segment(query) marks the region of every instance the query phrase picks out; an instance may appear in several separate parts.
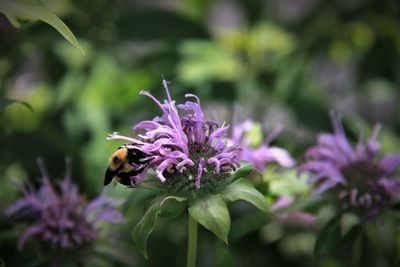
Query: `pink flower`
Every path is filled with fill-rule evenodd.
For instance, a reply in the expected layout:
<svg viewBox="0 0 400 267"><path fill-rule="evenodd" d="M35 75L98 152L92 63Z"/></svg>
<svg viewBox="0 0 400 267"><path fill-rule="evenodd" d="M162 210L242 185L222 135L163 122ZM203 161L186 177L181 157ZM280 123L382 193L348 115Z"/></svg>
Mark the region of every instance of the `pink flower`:
<svg viewBox="0 0 400 267"><path fill-rule="evenodd" d="M332 113L332 118L334 134L320 134L318 140L317 145L309 149L305 155L307 161L299 169L299 173L306 172L310 174L308 182L315 185L314 193L318 194L328 191L335 191L340 201L343 208L365 212L370 215L375 215L394 198L400 196L400 180L394 177L396 171L400 165L400 155L387 155L378 160L377 155L380 150L380 146L377 140L377 137L380 127L375 125L370 139L366 141L361 137L355 147L350 144L347 138L340 120L336 115Z"/></svg>
<svg viewBox="0 0 400 267"><path fill-rule="evenodd" d="M240 145L241 151L239 152L239 156L240 160L246 161L254 165L254 166L258 171L263 172L268 164L272 162L276 162L281 166L287 168L293 167L295 165L295 161L290 155L287 150L279 147L272 146L271 147L269 143L276 137L277 133L276 131L272 132L271 133L262 144L256 147L251 147L251 140L245 134L252 129L255 125L254 121L248 120L244 121L244 122L237 124L233 127L233 131L231 139L231 142Z"/></svg>
<svg viewBox="0 0 400 267"><path fill-rule="evenodd" d="M237 157L238 149L237 145L228 146L224 140L228 127L223 125L219 126L215 121L205 120L199 98L191 93L184 96L188 98L194 99L194 101L187 101L183 104L177 104L171 98L167 85L167 81L163 80L163 85L166 91L167 99L162 103L149 93L143 90L141 93L151 99L161 110L161 115L150 120L140 122L133 127L133 131L137 133L137 137L133 137L122 136L115 133L111 134L108 139L118 139L128 141L131 145L145 154L150 160L146 165L145 172L149 169L154 169L158 179L162 182L174 183L178 180L185 180L185 185L194 186L199 189L206 180L213 179L218 179L218 175L222 175L230 173L239 167L239 161ZM144 175L139 174L131 177L132 185L134 185L146 178Z"/></svg>
<svg viewBox="0 0 400 267"><path fill-rule="evenodd" d="M39 189L35 191L31 184L24 186L19 186L24 196L16 201L5 210L6 215L21 219L25 219L33 223L18 240L18 250L22 249L27 240L34 237L53 248L64 250L73 249L91 243L99 238L98 230L96 227L99 222L104 221L115 224L119 224L124 222L123 214L116 207L120 204L119 201L101 195L89 203L84 203L83 198L79 194L77 186L72 183L69 174L61 181L57 191L51 184L49 178L42 162L38 161L42 172L42 183Z"/></svg>

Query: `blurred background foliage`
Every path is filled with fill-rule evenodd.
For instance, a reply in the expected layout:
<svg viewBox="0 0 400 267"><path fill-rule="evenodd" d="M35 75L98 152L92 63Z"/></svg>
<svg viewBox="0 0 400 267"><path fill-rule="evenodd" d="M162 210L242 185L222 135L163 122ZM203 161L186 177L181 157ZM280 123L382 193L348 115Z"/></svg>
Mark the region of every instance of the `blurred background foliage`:
<svg viewBox="0 0 400 267"><path fill-rule="evenodd" d="M35 159L42 155L52 177L62 177L65 156L72 156L74 180L91 199L102 190L103 176L109 156L121 143L105 140L107 134L116 131L129 135L132 125L140 120L153 117L158 110L139 94L143 88L162 98L161 75L171 81L172 95L180 102L186 92L196 93L201 99L208 116L231 123L234 114L240 119L252 118L260 122L261 129L268 132L279 125L283 126L283 134L273 142L285 148L301 163L304 149L313 142L317 132L330 130L329 111L336 110L345 115L345 125L355 141L360 127L367 133L375 122L383 123L381 138L385 152L400 152L400 94L400 3L395 0L315 0L245 1L159 0L153 1L135 0L101 1L75 0L41 1L68 25L84 51L85 56L46 23L18 20L19 28L15 28L5 16L0 15L0 208L4 208L20 194L9 181L28 177L36 182L39 174ZM206 231L200 230L199 266L294 266L311 266L319 264L312 258L315 235L311 229L291 228L272 222L270 217L258 213L249 206L240 203L233 206L233 221L230 244L228 248ZM141 202L149 193L117 187L106 188L107 193L127 199L124 210L129 221L127 225L118 228L116 241L106 258L113 266L161 266L167 258L173 266L183 266L185 256L186 222L184 218L173 221L161 220L150 240L148 262L140 256L130 238L130 231L142 213ZM258 186L271 202L283 194L303 199L310 192L303 180L295 178L295 171L277 171L267 170ZM0 255L7 266L27 266L32 248L22 257L16 257L15 244L18 233L12 222L0 215ZM334 258L321 266L342 266ZM305 209L312 209L314 203L305 203Z"/></svg>

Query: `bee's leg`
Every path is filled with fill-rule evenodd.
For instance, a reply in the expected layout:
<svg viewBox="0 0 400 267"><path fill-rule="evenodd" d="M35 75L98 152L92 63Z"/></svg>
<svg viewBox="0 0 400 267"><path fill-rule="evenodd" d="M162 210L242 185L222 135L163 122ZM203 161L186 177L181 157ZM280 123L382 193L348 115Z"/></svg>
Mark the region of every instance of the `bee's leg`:
<svg viewBox="0 0 400 267"><path fill-rule="evenodd" d="M117 181L122 184L129 187L132 187L131 178L130 180L131 175L129 173L125 172L121 172L117 174Z"/></svg>
<svg viewBox="0 0 400 267"><path fill-rule="evenodd" d="M128 151L128 159L131 164L145 164L149 162L154 158L152 157L149 159L145 159L149 157L149 155L138 149L134 148L129 148ZM146 160L143 160L144 159Z"/></svg>
<svg viewBox="0 0 400 267"><path fill-rule="evenodd" d="M145 160L141 160L140 163L143 164L148 164L152 159L153 161L154 157L150 157Z"/></svg>
<svg viewBox="0 0 400 267"><path fill-rule="evenodd" d="M130 177L135 176L141 173L142 173L147 166L145 166L136 170L132 170L128 172L121 172L117 174L118 180L118 182L129 187L131 187L136 184L130 179L132 178Z"/></svg>

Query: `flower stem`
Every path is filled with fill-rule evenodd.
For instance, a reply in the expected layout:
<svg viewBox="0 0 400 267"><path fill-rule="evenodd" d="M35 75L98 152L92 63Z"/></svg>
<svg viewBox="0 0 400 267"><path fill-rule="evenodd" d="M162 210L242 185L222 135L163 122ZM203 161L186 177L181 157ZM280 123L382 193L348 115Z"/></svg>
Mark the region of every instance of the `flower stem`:
<svg viewBox="0 0 400 267"><path fill-rule="evenodd" d="M196 221L188 214L188 241L187 260L187 267L194 267L196 266L196 262L197 242L197 237L198 233L197 232L198 225Z"/></svg>
<svg viewBox="0 0 400 267"><path fill-rule="evenodd" d="M356 238L354 246L353 247L354 252L353 253L353 266L359 267L363 266L362 263L362 255L363 247L362 249L363 243L363 233L362 233Z"/></svg>

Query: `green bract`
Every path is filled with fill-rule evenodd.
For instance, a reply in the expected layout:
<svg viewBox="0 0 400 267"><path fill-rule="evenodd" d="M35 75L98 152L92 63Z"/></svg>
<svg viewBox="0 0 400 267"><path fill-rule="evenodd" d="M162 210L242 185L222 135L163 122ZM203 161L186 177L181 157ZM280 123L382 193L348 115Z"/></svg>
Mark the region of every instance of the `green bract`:
<svg viewBox="0 0 400 267"><path fill-rule="evenodd" d="M175 195L170 191L170 187L164 185L155 180L148 180L138 185L138 188L145 188L157 191L161 193L152 199L149 206L141 219L132 231L132 236L142 254L147 258L147 240L155 226L158 216L171 218L179 216L183 211L187 211L192 218L207 229L214 233L220 239L228 244L228 235L231 225L231 221L227 203L239 200L247 201L262 211L268 212L269 210L265 197L253 186L253 183L245 178L251 171L250 165L245 165L226 179L225 185L213 191L206 193L203 189L202 194L189 194L185 197L181 194ZM192 190L197 190L194 186Z"/></svg>

